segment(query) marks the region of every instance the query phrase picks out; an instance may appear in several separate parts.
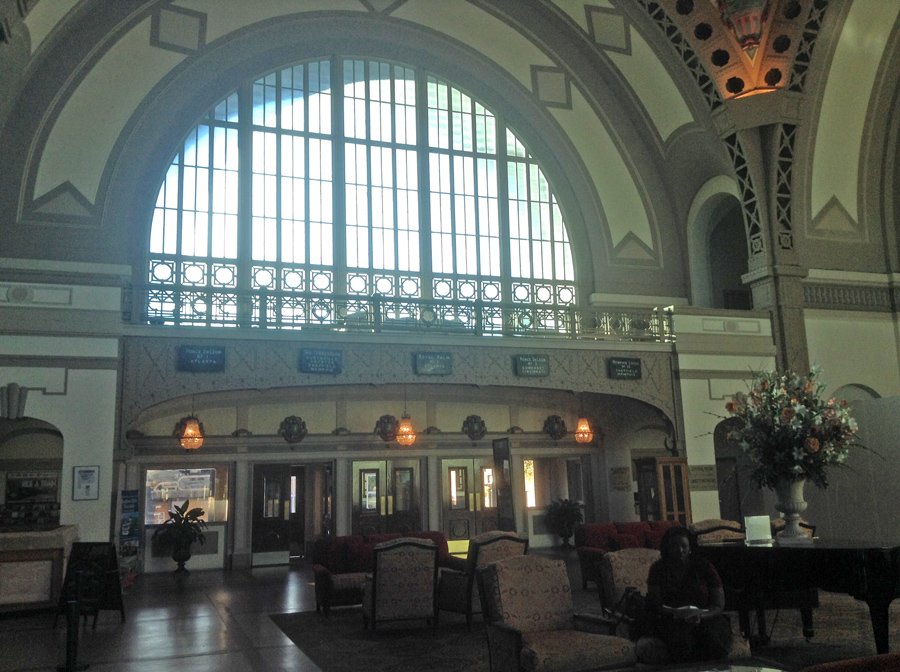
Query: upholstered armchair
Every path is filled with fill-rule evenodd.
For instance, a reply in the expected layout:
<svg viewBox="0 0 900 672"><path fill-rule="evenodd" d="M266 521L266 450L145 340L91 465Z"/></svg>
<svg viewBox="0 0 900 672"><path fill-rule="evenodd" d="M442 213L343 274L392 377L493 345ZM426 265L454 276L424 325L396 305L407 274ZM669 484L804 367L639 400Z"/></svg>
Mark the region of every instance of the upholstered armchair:
<svg viewBox="0 0 900 672"><path fill-rule="evenodd" d="M505 558L525 555L529 541L512 532L492 531L476 536L470 541L465 571L461 572L444 569L440 575L438 594L438 609L465 614L468 627L471 631L473 614L481 613L481 605L475 580L476 572L492 562Z"/></svg>
<svg viewBox="0 0 900 672"><path fill-rule="evenodd" d="M366 629L371 624L373 631L381 622L422 619L431 624L436 623L436 604L437 566L438 546L428 539L401 538L377 544L374 549L374 566L372 574L366 576L363 591L363 618Z"/></svg>
<svg viewBox="0 0 900 672"><path fill-rule="evenodd" d="M604 608L611 610L615 609L620 603L628 587L637 589L642 595L647 595L647 582L650 566L660 558L660 551L655 549L639 548L629 548L616 551L608 552L600 560L600 576L601 602Z"/></svg>
<svg viewBox="0 0 900 672"><path fill-rule="evenodd" d="M634 588L643 595L647 595L647 582L650 567L660 556L660 551L653 549L630 548L608 553L600 561L601 591L604 608L611 610L616 609L628 588ZM666 664L668 660L668 652L664 642L653 637L641 637L636 643L636 654L639 661L652 664ZM751 655L749 643L746 639L736 634L733 639L729 659L747 658ZM618 625L617 634L628 637L628 623L621 620L614 612L611 617Z"/></svg>
<svg viewBox="0 0 900 672"><path fill-rule="evenodd" d="M745 539L745 531L740 522L722 519L706 519L689 525L690 531L694 533L699 543L730 540L741 540Z"/></svg>
<svg viewBox="0 0 900 672"><path fill-rule="evenodd" d="M491 672L579 672L589 670L615 669L634 665L636 660L632 642L627 639L606 634L612 622L599 616L579 616L574 613L569 579L564 560L535 555L526 555L493 562L477 573L489 649Z"/></svg>

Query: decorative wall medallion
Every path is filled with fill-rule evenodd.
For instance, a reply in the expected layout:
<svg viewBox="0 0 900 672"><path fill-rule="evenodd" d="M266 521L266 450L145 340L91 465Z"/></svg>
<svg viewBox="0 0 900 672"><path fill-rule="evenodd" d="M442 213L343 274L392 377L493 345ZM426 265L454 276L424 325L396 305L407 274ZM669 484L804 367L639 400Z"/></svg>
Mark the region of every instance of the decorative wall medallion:
<svg viewBox="0 0 900 672"><path fill-rule="evenodd" d="M399 427L399 421L392 415L387 414L380 417L376 423L374 431L380 436L383 441L388 442L392 441L396 438Z"/></svg>
<svg viewBox="0 0 900 672"><path fill-rule="evenodd" d="M564 421L559 415L549 415L545 421L543 428L544 433L548 434L553 440L558 440L567 435L567 429Z"/></svg>
<svg viewBox="0 0 900 672"><path fill-rule="evenodd" d="M478 440L484 437L486 433L486 424L479 415L470 415L465 420L462 426L462 431L473 441Z"/></svg>
<svg viewBox="0 0 900 672"><path fill-rule="evenodd" d="M282 421L278 432L287 442L292 444L301 442L307 436L308 432L306 424L300 417L294 416L288 416Z"/></svg>

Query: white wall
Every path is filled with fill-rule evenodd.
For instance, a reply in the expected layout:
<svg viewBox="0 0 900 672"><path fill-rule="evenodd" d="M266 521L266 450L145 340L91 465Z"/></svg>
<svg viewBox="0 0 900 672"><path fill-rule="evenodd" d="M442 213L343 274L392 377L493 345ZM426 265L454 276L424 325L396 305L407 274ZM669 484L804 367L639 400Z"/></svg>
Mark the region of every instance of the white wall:
<svg viewBox="0 0 900 672"><path fill-rule="evenodd" d="M805 320L810 363L818 363L822 368L821 380L826 383L831 391L848 384L861 384L873 389L881 398L900 394L900 360L898 356L898 342L894 317L891 313L868 313L862 312L805 310Z"/></svg>
<svg viewBox="0 0 900 672"><path fill-rule="evenodd" d="M0 386L15 382L29 389L25 415L52 423L63 434L63 455L60 522L65 525L79 525L79 541L108 541L110 537L110 516L112 497L112 461L114 441L117 381L115 362L118 352L118 339L107 339L0 336L0 354L24 356L47 360L49 366L39 366L32 362L22 367L0 367ZM72 501L73 467L99 465L99 500ZM78 368L83 357L92 361L85 366L96 366L97 358L110 360L110 368ZM60 358L64 358L64 365L57 365Z"/></svg>

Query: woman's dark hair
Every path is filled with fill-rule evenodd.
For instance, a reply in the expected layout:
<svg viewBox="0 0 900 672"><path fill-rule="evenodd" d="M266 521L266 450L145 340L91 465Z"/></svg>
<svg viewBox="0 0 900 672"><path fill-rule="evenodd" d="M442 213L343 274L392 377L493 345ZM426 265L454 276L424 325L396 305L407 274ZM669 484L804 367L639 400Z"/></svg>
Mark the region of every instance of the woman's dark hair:
<svg viewBox="0 0 900 672"><path fill-rule="evenodd" d="M692 555L697 547L697 538L688 528L680 526L674 526L667 529L662 536L660 543L660 547L661 559L664 564L668 564L671 560L670 553L671 541L676 538L681 537L688 539Z"/></svg>

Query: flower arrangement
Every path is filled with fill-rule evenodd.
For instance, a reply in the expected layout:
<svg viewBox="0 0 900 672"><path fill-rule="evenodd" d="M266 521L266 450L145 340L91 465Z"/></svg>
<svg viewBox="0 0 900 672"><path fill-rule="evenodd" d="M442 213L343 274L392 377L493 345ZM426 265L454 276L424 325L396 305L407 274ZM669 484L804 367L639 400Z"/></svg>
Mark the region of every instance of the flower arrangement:
<svg viewBox="0 0 900 672"><path fill-rule="evenodd" d="M806 377L788 371L783 373L771 372L758 373L748 393L736 393L726 404L726 411L743 422L741 426L732 430L727 437L736 441L755 464L750 478L761 487L774 488L779 480L807 478L821 488L828 487L826 467L843 465L853 447L860 446L856 439L857 424L845 402L821 396L825 385L817 380L820 368L815 365Z"/></svg>

